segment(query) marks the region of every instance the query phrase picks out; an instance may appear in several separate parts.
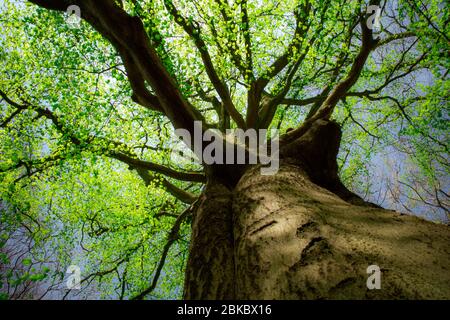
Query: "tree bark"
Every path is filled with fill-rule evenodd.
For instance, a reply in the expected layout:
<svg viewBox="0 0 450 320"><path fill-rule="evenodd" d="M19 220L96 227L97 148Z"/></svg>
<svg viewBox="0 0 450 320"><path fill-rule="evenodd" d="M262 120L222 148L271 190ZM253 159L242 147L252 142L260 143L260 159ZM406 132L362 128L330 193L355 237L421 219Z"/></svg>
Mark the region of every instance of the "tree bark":
<svg viewBox="0 0 450 320"><path fill-rule="evenodd" d="M450 230L449 226L426 221L420 218L383 209L367 203L349 191L338 181L335 163L339 133L332 122L318 123L289 148L289 153L285 149L278 174L268 176L261 175L258 165L248 169L233 189L211 179L208 184L193 220L190 253L186 270L185 299L450 299ZM375 264L381 268L381 289L369 290L366 284L368 278L367 267Z"/></svg>

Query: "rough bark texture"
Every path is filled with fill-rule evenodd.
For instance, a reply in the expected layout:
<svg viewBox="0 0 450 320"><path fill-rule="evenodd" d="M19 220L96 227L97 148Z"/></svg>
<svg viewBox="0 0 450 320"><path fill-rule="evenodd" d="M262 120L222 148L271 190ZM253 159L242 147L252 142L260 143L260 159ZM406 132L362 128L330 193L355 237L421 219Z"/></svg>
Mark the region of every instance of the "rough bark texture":
<svg viewBox="0 0 450 320"><path fill-rule="evenodd" d="M233 252L234 244L232 225L232 193L224 186L219 183L210 181L206 187L204 195L200 198L200 202L193 218L192 227L192 238L190 248L190 253L186 268L184 297L188 299L233 299L235 296L234 269L235 265Z"/></svg>
<svg viewBox="0 0 450 320"><path fill-rule="evenodd" d="M450 298L450 230L448 226L431 223L419 218L381 209L349 204L330 192L312 183L304 171L295 166L287 164L282 166L275 176L260 176L253 170L247 172L235 190L233 203L236 273L236 299L320 299L409 298L413 299L432 298ZM382 270L381 290L368 290L366 285L368 265L377 264Z"/></svg>
<svg viewBox="0 0 450 320"><path fill-rule="evenodd" d="M235 187L229 188L218 182L209 182L193 221L193 231L185 287L185 299L375 299L450 299L450 228L415 217L379 208L365 202L342 185L337 176L336 155L339 144L340 130L333 122L319 121L303 135L283 148L281 165L277 174L270 176L262 176L258 167L249 168ZM368 276L367 267L374 264L381 268L381 289L369 290L366 285Z"/></svg>

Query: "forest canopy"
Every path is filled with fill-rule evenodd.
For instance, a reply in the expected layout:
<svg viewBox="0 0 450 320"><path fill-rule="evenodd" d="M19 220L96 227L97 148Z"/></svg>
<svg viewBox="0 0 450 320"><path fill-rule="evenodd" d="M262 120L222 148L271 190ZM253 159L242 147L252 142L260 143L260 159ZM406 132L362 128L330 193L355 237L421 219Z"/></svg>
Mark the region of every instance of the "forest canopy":
<svg viewBox="0 0 450 320"><path fill-rule="evenodd" d="M207 178L207 167L179 155L180 144L173 130L177 128L190 128L190 121L199 120L205 127L223 131L235 128L276 129L283 135L292 132L324 110L342 129L342 138L337 160L339 177L346 187L363 199L385 208L423 217L439 223L450 223L449 152L449 10L446 1L257 0L29 1L3 0L0 8L0 297L11 299L145 298L150 299L181 298L191 232L192 211L203 191ZM81 290L67 290L67 267L80 266ZM80 8L81 20L65 11L72 4Z"/></svg>

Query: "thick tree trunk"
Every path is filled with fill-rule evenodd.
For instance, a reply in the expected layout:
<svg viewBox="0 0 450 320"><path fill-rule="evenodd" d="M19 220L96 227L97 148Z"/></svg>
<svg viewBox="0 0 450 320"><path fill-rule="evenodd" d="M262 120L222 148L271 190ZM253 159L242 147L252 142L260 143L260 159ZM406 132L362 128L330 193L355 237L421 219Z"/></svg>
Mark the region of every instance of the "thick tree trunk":
<svg viewBox="0 0 450 320"><path fill-rule="evenodd" d="M326 174L321 176L320 171L306 155L286 152L277 175L262 176L258 167L249 168L232 190L214 179L209 182L193 220L191 245L185 280L185 299L323 299L408 298L412 299L445 298L450 299L450 227L414 217L368 205L343 187L336 179L335 165L336 147L331 155L315 150L322 145L327 145L320 150L330 150L331 139L324 140L324 132L336 134L335 125L328 123L318 123L320 128L295 143L304 151L313 156ZM366 285L369 275L366 270L372 264L381 268L381 289L369 290Z"/></svg>

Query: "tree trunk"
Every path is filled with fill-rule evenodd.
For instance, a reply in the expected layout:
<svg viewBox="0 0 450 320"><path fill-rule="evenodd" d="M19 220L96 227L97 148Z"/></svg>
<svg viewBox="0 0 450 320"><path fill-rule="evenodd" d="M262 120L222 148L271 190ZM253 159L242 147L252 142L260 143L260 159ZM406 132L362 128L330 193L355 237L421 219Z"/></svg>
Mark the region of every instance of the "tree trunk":
<svg viewBox="0 0 450 320"><path fill-rule="evenodd" d="M191 247L187 266L184 293L186 299L407 299L450 299L450 228L415 217L379 208L366 203L346 189L337 179L335 163L339 134L334 123L319 123L287 150L283 150L280 168L276 175L262 176L258 166L248 169L235 187L231 188L214 179L210 179L193 218ZM367 268L371 265L377 265L381 270L381 288L369 290L367 286Z"/></svg>

